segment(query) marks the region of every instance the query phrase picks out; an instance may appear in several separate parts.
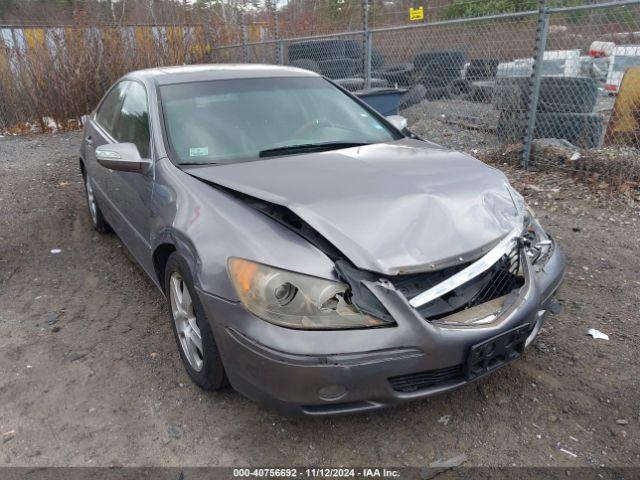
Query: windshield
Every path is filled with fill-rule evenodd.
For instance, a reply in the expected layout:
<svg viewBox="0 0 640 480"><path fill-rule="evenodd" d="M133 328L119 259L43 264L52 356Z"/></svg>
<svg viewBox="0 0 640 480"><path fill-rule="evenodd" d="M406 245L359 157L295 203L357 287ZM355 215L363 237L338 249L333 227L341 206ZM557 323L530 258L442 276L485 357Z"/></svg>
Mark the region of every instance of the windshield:
<svg viewBox="0 0 640 480"><path fill-rule="evenodd" d="M628 68L636 65L640 65L640 56L621 56L615 55L613 58L613 71L624 72Z"/></svg>
<svg viewBox="0 0 640 480"><path fill-rule="evenodd" d="M179 164L235 163L259 158L265 151L303 145L336 145L380 143L397 139L396 134L371 113L324 79L316 77L294 77L290 78L248 79L221 80L160 86L160 93L168 142ZM283 149L278 155L292 154L297 151Z"/></svg>

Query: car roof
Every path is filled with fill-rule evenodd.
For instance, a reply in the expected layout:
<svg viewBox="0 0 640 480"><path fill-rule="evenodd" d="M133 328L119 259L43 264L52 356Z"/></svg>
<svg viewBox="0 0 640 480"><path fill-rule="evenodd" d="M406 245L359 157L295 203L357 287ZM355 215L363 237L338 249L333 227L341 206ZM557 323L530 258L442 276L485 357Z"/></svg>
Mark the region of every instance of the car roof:
<svg viewBox="0 0 640 480"><path fill-rule="evenodd" d="M212 80L246 79L257 78L290 77L320 77L317 73L302 69L293 67L256 64L204 64L202 65L178 66L161 67L135 71L125 75L129 78L137 78L152 81L159 85L194 82Z"/></svg>

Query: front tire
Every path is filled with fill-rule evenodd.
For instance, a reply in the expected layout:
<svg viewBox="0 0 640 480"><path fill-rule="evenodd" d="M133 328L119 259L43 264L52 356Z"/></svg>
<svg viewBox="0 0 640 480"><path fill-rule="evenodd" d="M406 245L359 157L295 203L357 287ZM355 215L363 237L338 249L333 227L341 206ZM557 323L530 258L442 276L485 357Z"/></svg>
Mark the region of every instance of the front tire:
<svg viewBox="0 0 640 480"><path fill-rule="evenodd" d="M200 387L206 390L217 390L226 386L227 382L221 358L211 329L203 308L193 286L192 276L187 263L179 253L175 252L169 256L166 266L164 282L170 317L175 339L185 368L193 381Z"/></svg>

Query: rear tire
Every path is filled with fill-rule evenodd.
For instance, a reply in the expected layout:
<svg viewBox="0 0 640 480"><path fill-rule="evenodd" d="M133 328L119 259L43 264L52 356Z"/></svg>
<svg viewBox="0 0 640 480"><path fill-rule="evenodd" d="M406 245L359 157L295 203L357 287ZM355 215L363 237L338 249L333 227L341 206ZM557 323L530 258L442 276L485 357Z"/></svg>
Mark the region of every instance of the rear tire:
<svg viewBox="0 0 640 480"><path fill-rule="evenodd" d="M91 180L87 172L83 168L82 172L85 188L85 196L93 228L100 233L105 234L111 232L112 229L104 217L95 197Z"/></svg>
<svg viewBox="0 0 640 480"><path fill-rule="evenodd" d="M222 361L210 325L199 298L195 290L191 273L187 263L179 253L175 252L168 257L165 269L164 282L166 296L169 309L169 315L175 338L185 369L195 384L206 390L217 390L223 388L228 384Z"/></svg>

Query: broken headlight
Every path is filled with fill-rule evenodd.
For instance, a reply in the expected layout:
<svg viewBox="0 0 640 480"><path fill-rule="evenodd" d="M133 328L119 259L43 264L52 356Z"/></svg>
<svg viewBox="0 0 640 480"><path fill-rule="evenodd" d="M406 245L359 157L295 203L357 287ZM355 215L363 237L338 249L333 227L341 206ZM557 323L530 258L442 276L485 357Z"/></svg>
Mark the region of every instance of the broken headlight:
<svg viewBox="0 0 640 480"><path fill-rule="evenodd" d="M525 252L533 265L541 266L545 264L549 257L552 250L553 244L552 240L545 232L538 221L531 207L525 206L524 225L525 226L524 239Z"/></svg>
<svg viewBox="0 0 640 480"><path fill-rule="evenodd" d="M288 271L238 258L229 258L228 269L232 282L241 301L248 310L265 321L288 328L319 330L342 329L385 326L393 323L358 312L349 300L349 286L342 283Z"/></svg>

